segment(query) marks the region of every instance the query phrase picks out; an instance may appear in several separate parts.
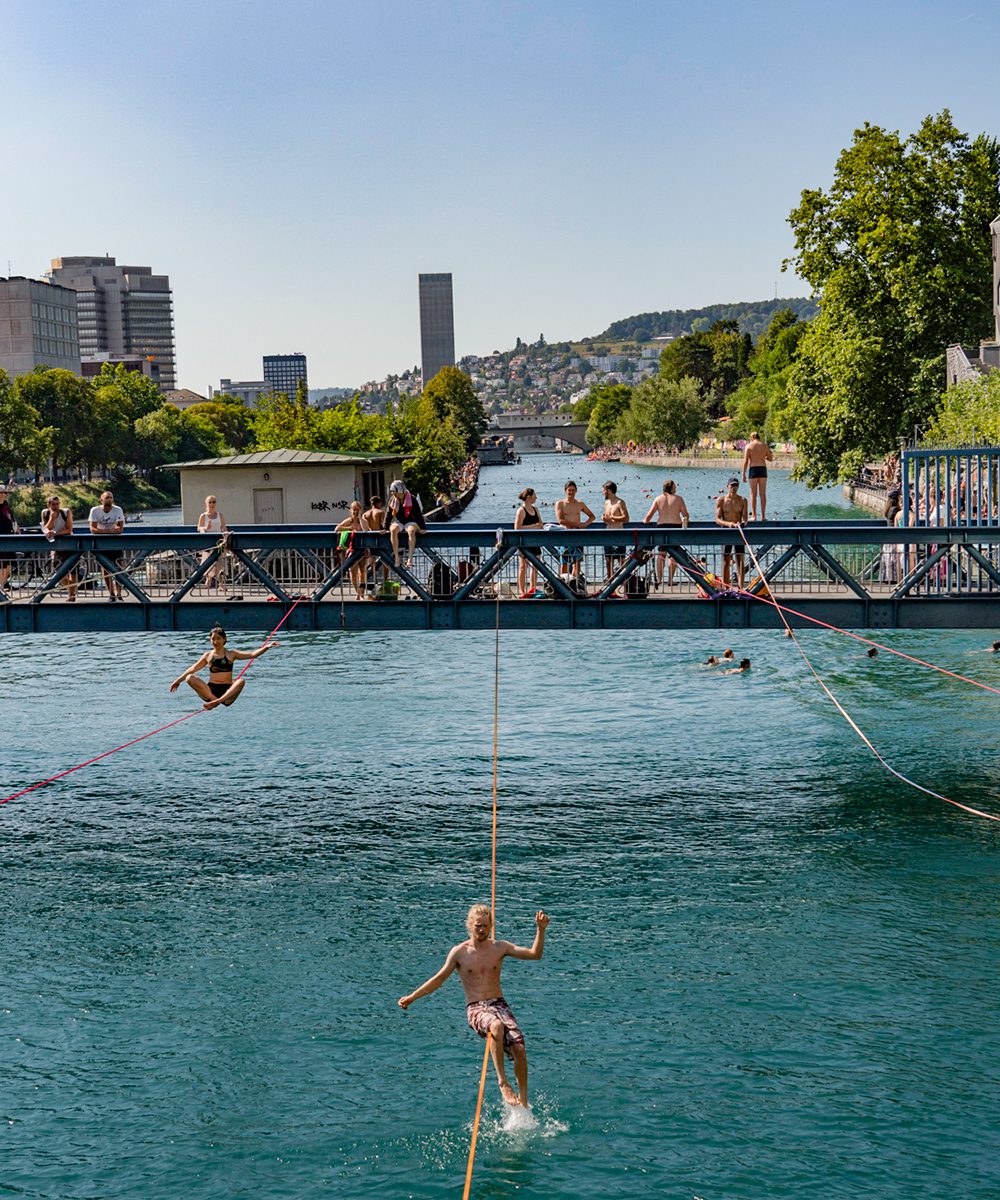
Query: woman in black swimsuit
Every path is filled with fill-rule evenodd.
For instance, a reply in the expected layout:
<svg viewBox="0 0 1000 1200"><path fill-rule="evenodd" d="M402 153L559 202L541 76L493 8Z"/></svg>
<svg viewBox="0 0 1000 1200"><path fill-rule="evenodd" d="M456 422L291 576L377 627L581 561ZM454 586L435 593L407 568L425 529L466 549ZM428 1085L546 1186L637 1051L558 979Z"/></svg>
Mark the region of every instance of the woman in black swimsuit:
<svg viewBox="0 0 1000 1200"><path fill-rule="evenodd" d="M543 521L541 515L536 506L536 495L533 489L527 488L519 496L521 503L515 516L514 529L518 530L527 527L543 527ZM520 554L518 570L518 592L521 599L528 598L534 594L537 586L537 567L527 559L524 554ZM541 554L541 547L524 547L537 555ZM525 586L529 567L530 565L531 584L530 589Z"/></svg>
<svg viewBox="0 0 1000 1200"><path fill-rule="evenodd" d="M217 625L209 632L213 650L204 653L191 668L187 670L170 685L170 692L176 691L180 684L186 681L205 702L204 709L209 710L221 705L230 706L238 697L245 685L245 679L241 678L234 683L232 677L234 661L255 659L279 643L274 641L267 642L252 652L231 651L226 649L227 634ZM209 678L207 683L198 677L198 673L207 666L209 671Z"/></svg>

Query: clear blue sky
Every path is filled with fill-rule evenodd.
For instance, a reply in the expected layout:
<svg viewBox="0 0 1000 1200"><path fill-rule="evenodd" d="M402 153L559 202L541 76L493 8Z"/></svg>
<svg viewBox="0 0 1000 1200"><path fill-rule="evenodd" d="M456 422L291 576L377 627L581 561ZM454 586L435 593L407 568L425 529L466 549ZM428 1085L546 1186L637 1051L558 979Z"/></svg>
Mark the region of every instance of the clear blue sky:
<svg viewBox="0 0 1000 1200"><path fill-rule="evenodd" d="M105 253L170 274L174 294L180 383L202 392L221 377L258 378L262 353L306 352L312 386L355 385L418 362L417 273L450 270L454 276L457 354L484 353L544 334L550 342L598 333L612 320L647 311L806 292L803 284L779 269L792 244L785 219L803 187L828 185L837 153L865 120L909 133L926 114L949 107L962 130L998 134L992 9L980 2L745 3L662 0L326 0L129 1L0 0L5 185L0 194L0 274L42 275L52 257Z"/></svg>

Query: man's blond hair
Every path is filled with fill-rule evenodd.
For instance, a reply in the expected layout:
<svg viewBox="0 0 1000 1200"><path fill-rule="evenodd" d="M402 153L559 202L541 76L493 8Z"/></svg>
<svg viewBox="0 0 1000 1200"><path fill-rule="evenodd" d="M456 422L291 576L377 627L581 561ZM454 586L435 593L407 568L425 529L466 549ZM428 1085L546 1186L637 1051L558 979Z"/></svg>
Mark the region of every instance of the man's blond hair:
<svg viewBox="0 0 1000 1200"><path fill-rule="evenodd" d="M470 907L466 919L466 928L471 932L472 925L477 918L481 916L485 917L489 922L492 929L492 912L488 905L480 903Z"/></svg>

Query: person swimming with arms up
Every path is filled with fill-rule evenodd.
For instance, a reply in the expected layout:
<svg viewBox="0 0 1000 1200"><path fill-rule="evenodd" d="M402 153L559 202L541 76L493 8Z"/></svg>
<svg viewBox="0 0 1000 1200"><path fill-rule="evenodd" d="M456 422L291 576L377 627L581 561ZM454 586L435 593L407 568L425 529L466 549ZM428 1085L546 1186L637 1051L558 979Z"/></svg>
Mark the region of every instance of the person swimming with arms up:
<svg viewBox="0 0 1000 1200"><path fill-rule="evenodd" d="M530 949L505 941L495 941L491 938L492 914L488 905L476 904L470 908L465 922L470 938L451 949L441 969L413 992L400 998L397 1003L404 1011L416 1000L437 990L454 971L458 970L466 996L468 1025L482 1037L488 1039L501 1093L506 1104L528 1107L528 1066L523 1033L501 992L500 977L504 957L536 961L542 958L549 916L540 909L536 914L536 933ZM504 1053L513 1061L518 1090L511 1087L505 1072Z"/></svg>
<svg viewBox="0 0 1000 1200"><path fill-rule="evenodd" d="M234 661L255 659L280 643L274 641L266 642L255 651L245 652L226 649L227 634L220 626L214 626L209 635L213 648L206 652L170 685L170 692L175 692L182 682L186 682L205 701L204 708L209 711L221 704L228 707L237 699L245 686L245 679L239 679L234 683L232 677ZM198 677L198 673L206 667L209 671L208 683Z"/></svg>

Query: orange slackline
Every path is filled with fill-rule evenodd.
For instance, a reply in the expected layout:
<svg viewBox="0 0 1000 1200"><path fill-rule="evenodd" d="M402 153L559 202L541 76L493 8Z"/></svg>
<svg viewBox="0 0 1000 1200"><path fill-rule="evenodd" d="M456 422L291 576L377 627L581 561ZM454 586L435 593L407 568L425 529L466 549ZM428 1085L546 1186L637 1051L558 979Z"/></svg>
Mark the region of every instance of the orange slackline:
<svg viewBox="0 0 1000 1200"><path fill-rule="evenodd" d="M496 939L497 826L498 741L500 638L500 579L498 575L496 593L494 694L492 789L491 870L491 901L492 937ZM477 1142L489 1062L490 1041L487 1035L481 1070L476 1106L473 1121L462 1200L468 1200L470 1194Z"/></svg>
<svg viewBox="0 0 1000 1200"><path fill-rule="evenodd" d="M195 717L207 710L199 708L167 724L163 725L114 748L26 787L10 795L0 798L0 805L5 804L99 761L105 758ZM266 645L274 640L274 636L291 614L303 597L299 597L292 605L261 645ZM241 671L234 682L242 678L256 659L250 659Z"/></svg>
<svg viewBox="0 0 1000 1200"><path fill-rule="evenodd" d="M887 771L902 782L923 793L974 815L993 821L1000 822L1000 817L968 806L923 786L896 770L882 755L864 732L853 719L816 670L785 617L785 611L791 611L773 601L766 601L752 593L743 594L772 605L778 613L788 633L811 673L825 693L846 721L877 760ZM763 570L744 532L743 527L738 525L739 532L761 578L764 578ZM933 667L950 675L955 674L944 669ZM795 613L809 620L813 620L803 614ZM833 625L826 628L837 629ZM826 623L817 621L821 626ZM868 639L858 638L864 642ZM972 684L976 681L966 680ZM987 688L993 692L997 689ZM933 664L921 663L928 666Z"/></svg>

